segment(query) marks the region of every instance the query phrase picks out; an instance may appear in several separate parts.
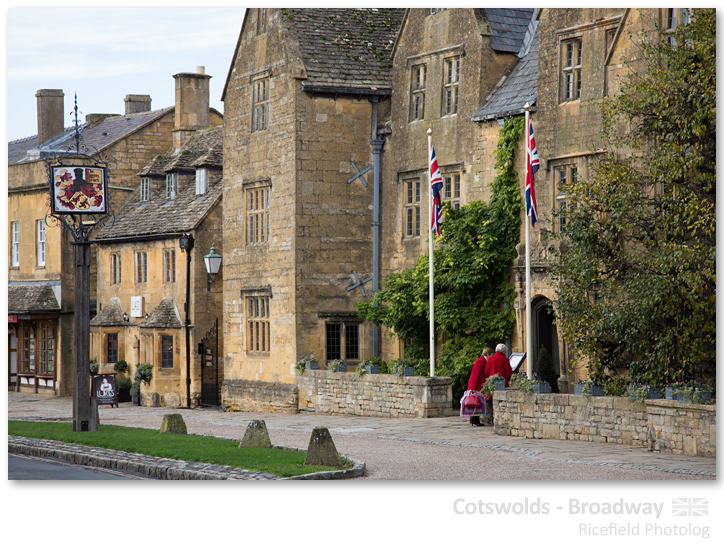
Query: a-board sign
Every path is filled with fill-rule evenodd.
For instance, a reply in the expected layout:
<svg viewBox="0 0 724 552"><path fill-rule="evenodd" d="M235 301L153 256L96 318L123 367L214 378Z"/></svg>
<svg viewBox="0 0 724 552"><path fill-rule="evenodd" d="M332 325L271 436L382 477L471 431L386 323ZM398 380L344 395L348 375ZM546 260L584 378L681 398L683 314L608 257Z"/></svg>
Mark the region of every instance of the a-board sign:
<svg viewBox="0 0 724 552"><path fill-rule="evenodd" d="M526 352L515 352L510 354L509 360L513 371L516 371L526 357Z"/></svg>
<svg viewBox="0 0 724 552"><path fill-rule="evenodd" d="M93 396L99 405L105 404L118 405L118 398L116 386L116 378L115 374L100 374L93 376Z"/></svg>

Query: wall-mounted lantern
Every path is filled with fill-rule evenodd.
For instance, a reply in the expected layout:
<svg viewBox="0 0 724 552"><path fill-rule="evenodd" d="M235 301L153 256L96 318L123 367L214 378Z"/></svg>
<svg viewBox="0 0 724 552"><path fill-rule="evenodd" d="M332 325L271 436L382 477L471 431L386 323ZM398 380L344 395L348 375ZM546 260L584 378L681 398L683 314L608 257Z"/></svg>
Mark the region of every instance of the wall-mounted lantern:
<svg viewBox="0 0 724 552"><path fill-rule="evenodd" d="M207 291L210 291L211 287L211 283L215 281L211 276L218 274L221 265L222 259L222 255L218 254L215 249L215 244L212 243L211 249L209 253L203 257L205 262L207 273Z"/></svg>

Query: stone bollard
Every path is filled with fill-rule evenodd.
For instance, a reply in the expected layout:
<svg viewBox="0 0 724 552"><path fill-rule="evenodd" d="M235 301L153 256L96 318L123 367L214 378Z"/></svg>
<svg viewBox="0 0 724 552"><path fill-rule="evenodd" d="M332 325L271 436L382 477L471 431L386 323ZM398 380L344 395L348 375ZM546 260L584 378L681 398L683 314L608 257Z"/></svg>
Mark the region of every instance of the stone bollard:
<svg viewBox="0 0 724 552"><path fill-rule="evenodd" d="M264 420L251 420L241 441L239 447L273 448L272 447L270 439Z"/></svg>
<svg viewBox="0 0 724 552"><path fill-rule="evenodd" d="M165 414L162 423L160 431L164 433L187 434L187 430L186 425L181 415L177 413L172 414Z"/></svg>
<svg viewBox="0 0 724 552"><path fill-rule="evenodd" d="M305 465L318 465L342 468L343 464L327 427L317 427L313 429L304 462Z"/></svg>

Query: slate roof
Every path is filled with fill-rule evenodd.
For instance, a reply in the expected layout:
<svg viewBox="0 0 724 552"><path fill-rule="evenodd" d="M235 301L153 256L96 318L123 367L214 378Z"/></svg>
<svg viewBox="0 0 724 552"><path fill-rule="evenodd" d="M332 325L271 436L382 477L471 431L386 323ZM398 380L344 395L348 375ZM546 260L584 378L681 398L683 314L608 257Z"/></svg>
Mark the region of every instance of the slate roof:
<svg viewBox="0 0 724 552"><path fill-rule="evenodd" d="M296 9L288 8L282 11L282 21L300 46L307 77L303 84L303 90L316 91L332 91L360 93L390 92L392 84L392 61L390 56L405 10L401 9L300 8Z"/></svg>
<svg viewBox="0 0 724 552"><path fill-rule="evenodd" d="M61 311L51 285L8 285L8 313L14 314L27 313L36 313L54 311Z"/></svg>
<svg viewBox="0 0 724 552"><path fill-rule="evenodd" d="M524 113L523 106L527 103L534 107L537 97L538 47L538 40L537 21L532 20L526 42L522 47L520 53L521 57L508 75L503 77L489 95L481 109L472 117L472 121L485 121L507 117Z"/></svg>
<svg viewBox="0 0 724 552"><path fill-rule="evenodd" d="M196 196L195 181L192 177L185 180L180 178L176 197L171 201L166 200L165 190L153 189L149 202L141 203L139 185L126 201L115 213L114 224L101 227L96 236L97 240L146 236L192 231L221 199L223 174L220 170L214 173L210 172L208 188L205 194ZM138 175L164 175L166 171L194 170L200 163L221 169L222 165L223 133L223 125L210 129L195 132L182 146L177 153L171 153L164 156L158 156L141 171Z"/></svg>
<svg viewBox="0 0 724 552"><path fill-rule="evenodd" d="M527 29L534 13L535 8L515 8L511 9L495 8L484 8L487 14L487 17L492 33L490 40L491 46L495 51L514 53L518 53L520 49Z"/></svg>
<svg viewBox="0 0 724 552"><path fill-rule="evenodd" d="M178 313L173 300L170 296L163 299L146 320L139 324L139 328L181 328L182 326Z"/></svg>
<svg viewBox="0 0 724 552"><path fill-rule="evenodd" d="M90 326L98 326L102 327L115 326L128 326L129 322L124 320L122 307L117 299L112 299L102 308L101 312L96 315L90 322Z"/></svg>
<svg viewBox="0 0 724 552"><path fill-rule="evenodd" d="M81 132L81 149L85 144L90 152L100 151L117 140L135 131L174 110L174 106L163 109L127 115L112 116L92 125L84 124L80 126ZM8 144L8 163L10 164L28 160L28 150L39 150L41 156L50 154L57 151L75 151L74 127L69 127L60 134L37 147L37 135L35 136L14 141Z"/></svg>

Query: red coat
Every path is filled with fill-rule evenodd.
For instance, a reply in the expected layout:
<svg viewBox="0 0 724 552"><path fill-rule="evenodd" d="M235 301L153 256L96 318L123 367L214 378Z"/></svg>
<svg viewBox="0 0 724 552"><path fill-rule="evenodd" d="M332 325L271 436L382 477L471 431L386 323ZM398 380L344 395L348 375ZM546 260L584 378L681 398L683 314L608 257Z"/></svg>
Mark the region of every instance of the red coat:
<svg viewBox="0 0 724 552"><path fill-rule="evenodd" d="M496 352L495 354L488 358L485 368L485 379L493 375L498 374L504 378L506 387L508 387L510 377L512 376L512 368L509 360L502 352Z"/></svg>
<svg viewBox="0 0 724 552"><path fill-rule="evenodd" d="M467 387L467 390L480 391L486 378L485 373L486 361L485 357L481 355L474 363Z"/></svg>

